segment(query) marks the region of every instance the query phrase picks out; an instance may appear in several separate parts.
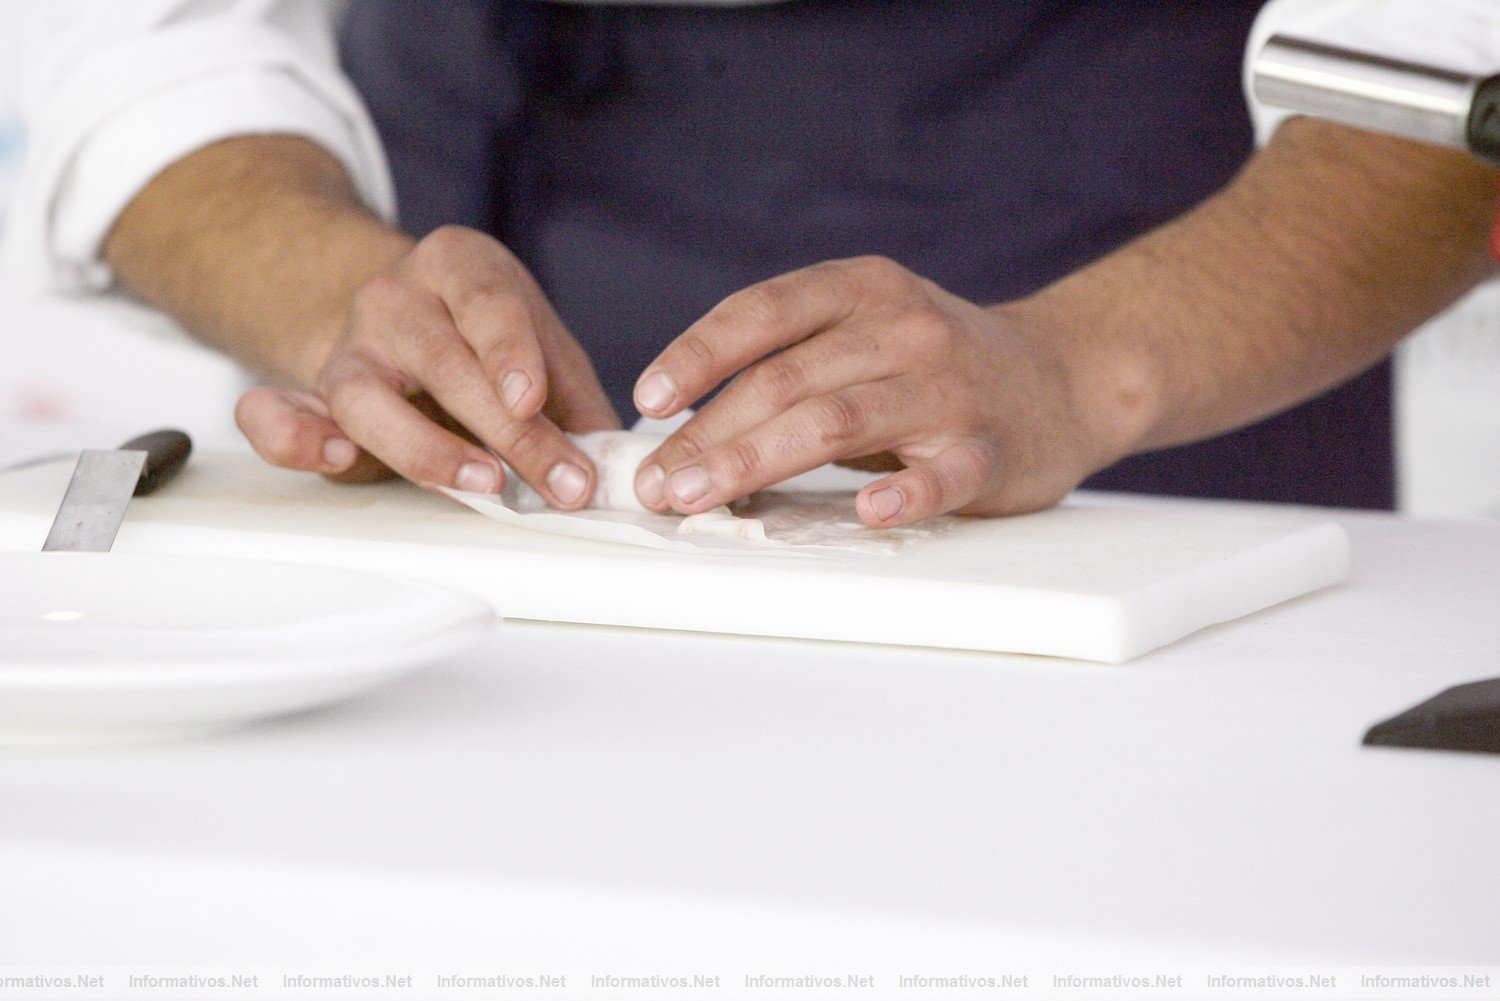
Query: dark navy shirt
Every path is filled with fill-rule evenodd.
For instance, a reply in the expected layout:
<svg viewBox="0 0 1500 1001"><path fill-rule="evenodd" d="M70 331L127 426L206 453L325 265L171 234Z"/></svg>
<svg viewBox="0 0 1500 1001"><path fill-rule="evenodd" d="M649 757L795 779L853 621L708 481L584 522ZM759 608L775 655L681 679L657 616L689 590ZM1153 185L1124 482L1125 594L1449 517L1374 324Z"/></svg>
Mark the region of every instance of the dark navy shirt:
<svg viewBox="0 0 1500 1001"><path fill-rule="evenodd" d="M342 40L344 63L370 106L390 156L405 226L417 236L447 222L494 232L527 262L597 366L614 403L628 419L634 378L670 340L727 294L756 281L824 259L882 253L972 301L994 303L1025 295L1185 211L1226 183L1252 151L1239 74L1243 48L1261 0L1016 0L812 0L743 8L582 7L504 0L365 0L351 5ZM1132 458L1095 477L1088 485L1139 491L1389 508L1393 499L1389 370L1382 366L1323 398L1215 441Z"/></svg>

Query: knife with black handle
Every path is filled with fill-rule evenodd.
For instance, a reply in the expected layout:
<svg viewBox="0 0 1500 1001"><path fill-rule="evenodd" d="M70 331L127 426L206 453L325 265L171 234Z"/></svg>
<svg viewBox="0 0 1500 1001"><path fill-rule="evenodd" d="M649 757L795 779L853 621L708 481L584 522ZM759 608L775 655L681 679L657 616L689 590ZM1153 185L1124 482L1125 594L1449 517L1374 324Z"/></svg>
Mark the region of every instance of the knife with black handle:
<svg viewBox="0 0 1500 1001"><path fill-rule="evenodd" d="M163 430L136 437L115 450L82 450L53 524L42 547L43 551L109 552L132 497L149 494L170 479L185 463L191 451L191 440L181 431Z"/></svg>
<svg viewBox="0 0 1500 1001"><path fill-rule="evenodd" d="M192 445L189 436L182 431L171 429L164 429L143 434L119 446L119 451L136 450L146 453L144 466L133 492L133 496L146 496L171 479L185 464L191 452Z"/></svg>

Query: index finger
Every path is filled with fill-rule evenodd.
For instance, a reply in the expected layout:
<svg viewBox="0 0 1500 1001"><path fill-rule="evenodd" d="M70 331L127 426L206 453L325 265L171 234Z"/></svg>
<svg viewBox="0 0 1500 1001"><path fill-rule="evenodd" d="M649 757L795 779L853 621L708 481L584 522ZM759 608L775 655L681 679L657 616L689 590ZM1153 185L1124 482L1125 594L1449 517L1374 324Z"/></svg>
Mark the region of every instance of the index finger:
<svg viewBox="0 0 1500 1001"><path fill-rule="evenodd" d="M438 295L511 415L526 420L540 410L548 395L546 364L535 329L551 319L550 308L537 309L540 292L508 249L488 235L456 226L444 226L427 236L414 259L426 284Z"/></svg>
<svg viewBox="0 0 1500 1001"><path fill-rule="evenodd" d="M568 431L584 431L618 427L618 419L587 358L532 275L508 248L487 234L450 225L433 232L424 243L430 250L422 274L441 300L512 416L523 421L544 411Z"/></svg>
<svg viewBox="0 0 1500 1001"><path fill-rule="evenodd" d="M727 297L674 340L643 373L635 386L634 401L641 413L655 417L669 416L698 399L736 372L778 349L785 348L847 319L858 306L860 292L849 262L823 262L748 287Z"/></svg>

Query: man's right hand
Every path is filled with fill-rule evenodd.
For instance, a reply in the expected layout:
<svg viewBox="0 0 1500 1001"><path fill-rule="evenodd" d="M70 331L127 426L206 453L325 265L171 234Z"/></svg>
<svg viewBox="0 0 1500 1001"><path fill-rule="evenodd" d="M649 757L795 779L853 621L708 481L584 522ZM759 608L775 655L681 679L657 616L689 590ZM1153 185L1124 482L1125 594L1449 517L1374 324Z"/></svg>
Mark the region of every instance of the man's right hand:
<svg viewBox="0 0 1500 1001"><path fill-rule="evenodd" d="M347 324L317 376L311 393L268 387L246 392L236 411L237 423L258 453L276 465L357 480L376 478L389 469L412 481L480 492L498 491L503 480L499 463L482 445L499 455L554 506L571 510L586 505L595 485L593 465L563 434L619 427L618 421L586 357L524 266L501 244L482 232L454 226L437 230L355 290Z"/></svg>
<svg viewBox="0 0 1500 1001"><path fill-rule="evenodd" d="M372 479L392 471L414 481L483 492L500 489L500 456L551 503L562 508L582 508L592 494L596 471L564 434L619 427L617 418L586 357L523 265L500 243L477 230L445 226L416 244L362 207L347 174L330 154L302 138L269 135L232 138L193 153L161 172L126 208L106 241L105 256L125 284L212 345L266 376L273 386L244 394L236 418L255 450L274 464L347 479Z"/></svg>

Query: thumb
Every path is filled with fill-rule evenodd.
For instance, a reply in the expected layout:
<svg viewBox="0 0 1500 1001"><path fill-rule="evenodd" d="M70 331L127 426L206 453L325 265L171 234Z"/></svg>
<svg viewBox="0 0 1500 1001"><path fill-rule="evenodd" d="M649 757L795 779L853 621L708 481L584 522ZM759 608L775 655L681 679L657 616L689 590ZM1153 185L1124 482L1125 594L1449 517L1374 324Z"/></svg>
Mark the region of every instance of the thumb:
<svg viewBox="0 0 1500 1001"><path fill-rule="evenodd" d="M856 506L862 520L869 526L878 528L905 525L962 508L974 501L990 484L996 473L996 463L989 450L976 441L962 441L944 448L932 456L914 461L901 471L867 485L857 495Z"/></svg>
<svg viewBox="0 0 1500 1001"><path fill-rule="evenodd" d="M244 392L235 408L235 422L256 452L271 465L317 473L345 482L369 482L392 477L391 471L348 438L334 421L322 400L310 394L274 387L258 387Z"/></svg>

